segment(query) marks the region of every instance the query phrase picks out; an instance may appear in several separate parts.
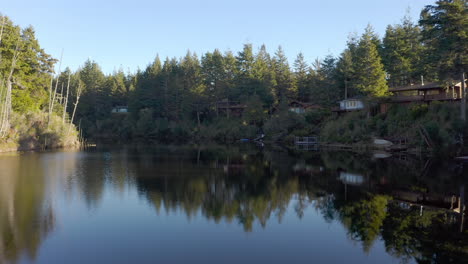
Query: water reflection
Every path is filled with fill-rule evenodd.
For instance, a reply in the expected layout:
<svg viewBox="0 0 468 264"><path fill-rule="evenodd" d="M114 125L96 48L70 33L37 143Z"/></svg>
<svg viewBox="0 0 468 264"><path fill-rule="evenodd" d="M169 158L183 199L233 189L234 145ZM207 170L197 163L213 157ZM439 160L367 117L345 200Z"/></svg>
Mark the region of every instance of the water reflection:
<svg viewBox="0 0 468 264"><path fill-rule="evenodd" d="M258 226L268 230L270 223L282 223L288 209L292 209L297 218L303 218L306 212L313 210L329 223L338 223L345 228L349 240L360 243L363 253L369 252L378 241L383 240L387 253L403 262L434 263L465 263L468 258L468 233L463 227L463 214L459 213L465 201L464 193L468 175L467 165L453 162L431 161L403 156L386 159L373 159L372 155L359 155L350 153L312 152L305 153L277 148L262 148L243 145L239 146L172 147L162 146L151 148L135 147L94 149L84 152L66 152L34 154L0 158L0 262L15 262L26 256L33 260L47 234L53 232L56 219L53 201L59 201L76 196L81 197L88 211L100 211L105 194L109 191L122 194L130 190L137 190L140 199L145 200L156 214L167 215L183 212L188 220L199 217L217 223L226 222L241 226L245 232L252 232Z"/></svg>
<svg viewBox="0 0 468 264"><path fill-rule="evenodd" d="M44 173L45 169L39 160L40 156L2 156L0 161L0 263L4 263L8 261L13 263L19 260L22 255L31 259L35 258L42 239L54 228L55 219L52 207L45 199L45 177ZM28 163L28 167L23 165Z"/></svg>

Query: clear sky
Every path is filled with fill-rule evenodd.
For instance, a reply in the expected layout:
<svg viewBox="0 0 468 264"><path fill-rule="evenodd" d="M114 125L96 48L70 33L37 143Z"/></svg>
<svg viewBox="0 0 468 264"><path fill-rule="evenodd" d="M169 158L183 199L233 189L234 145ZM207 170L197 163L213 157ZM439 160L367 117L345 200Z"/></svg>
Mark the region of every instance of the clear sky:
<svg viewBox="0 0 468 264"><path fill-rule="evenodd" d="M188 49L199 54L218 48L222 51L230 50L236 53L241 50L244 43L252 43L256 50L263 43L272 54L280 44L291 62L301 50L309 63L318 57L322 58L328 54L338 56L345 47L347 38L350 32L361 33L369 22L382 37L387 25L398 23L406 13L408 8L414 21L418 19L420 11L425 5L433 4L435 0L287 0L280 1L240 0L229 1L215 0L173 0L161 1L139 0L40 0L0 0L0 12L8 16L17 24L22 26L33 25L41 45L47 52L56 58L60 58L60 52L64 50L62 69L67 65L75 71L88 57L100 64L104 72L109 73L116 69L135 71L139 67L143 69L159 54L162 60L166 57L182 57Z"/></svg>

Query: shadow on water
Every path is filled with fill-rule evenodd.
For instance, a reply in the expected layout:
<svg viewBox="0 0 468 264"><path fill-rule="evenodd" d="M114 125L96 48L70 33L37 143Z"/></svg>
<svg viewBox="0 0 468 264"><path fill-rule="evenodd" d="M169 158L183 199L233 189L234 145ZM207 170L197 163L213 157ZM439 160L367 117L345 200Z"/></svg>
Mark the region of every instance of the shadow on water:
<svg viewBox="0 0 468 264"><path fill-rule="evenodd" d="M138 189L139 196L147 200L158 213L184 212L188 219L200 215L217 223L223 221L238 224L247 232L252 231L258 224L267 230L269 222L275 220L281 222L288 208L292 207L298 219L303 217L306 210L315 209L326 221L339 223L346 229L349 238L360 243L363 251L368 252L376 240L383 240L387 253L403 261L415 261L419 263L465 263L468 258L468 234L462 210L466 200L465 192L468 181L468 165L451 161L417 159L408 157L392 157L385 159L376 159L369 155L340 152L299 152L276 148L261 148L248 145L220 146L213 145L200 147L176 146L140 147L136 146L119 148L103 147L76 154L72 158L52 160L46 163L40 160L42 154L14 157L0 157L1 168L0 177L0 253L0 262L15 262L22 253L34 258L42 239L54 228L54 213L46 198L47 183L53 183L52 174L64 174L66 190L76 190L81 193L88 208L98 208L105 188L112 188L122 192L127 188ZM52 155L66 155L59 152Z"/></svg>

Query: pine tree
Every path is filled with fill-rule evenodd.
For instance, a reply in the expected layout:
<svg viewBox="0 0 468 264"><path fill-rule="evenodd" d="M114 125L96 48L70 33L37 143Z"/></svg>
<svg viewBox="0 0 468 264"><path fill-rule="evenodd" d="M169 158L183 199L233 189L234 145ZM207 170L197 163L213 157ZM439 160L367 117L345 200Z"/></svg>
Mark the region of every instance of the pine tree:
<svg viewBox="0 0 468 264"><path fill-rule="evenodd" d="M305 102L309 101L310 97L310 91L308 73L308 68L309 68L302 53L299 53L296 58L294 62L294 71L295 85L297 88L298 96L298 100Z"/></svg>
<svg viewBox="0 0 468 264"><path fill-rule="evenodd" d="M375 41L375 34L371 26L368 26L362 36L356 49L355 63L354 67L355 75L355 88L363 94L378 97L386 96L388 92L388 88L385 77L386 77L382 62Z"/></svg>
<svg viewBox="0 0 468 264"><path fill-rule="evenodd" d="M343 99L347 99L349 95L352 95L352 91L354 76L354 69L353 56L349 48L343 52L337 62L336 67L336 79L337 85L343 93Z"/></svg>
<svg viewBox="0 0 468 264"><path fill-rule="evenodd" d="M441 79L450 80L457 79L465 86L466 73L468 69L468 5L466 0L441 0L436 2L436 5L429 5L425 7L421 13L421 18L419 22L422 27L422 34L424 42L431 54L427 61L438 73ZM462 92L461 115L462 120L466 120L466 89Z"/></svg>
<svg viewBox="0 0 468 264"><path fill-rule="evenodd" d="M412 23L410 17L405 16L401 24L393 26L389 25L386 30L383 40L382 58L386 71L389 76L389 81L392 86L404 85L408 85L419 79L419 76L424 74L424 72L421 68L421 57L423 49L420 39L420 28Z"/></svg>
<svg viewBox="0 0 468 264"><path fill-rule="evenodd" d="M271 66L272 63L271 58L266 49L265 45L262 45L259 51L256 55L252 70L253 76L253 81L252 85L254 86L254 95L256 95L261 99L264 104L271 105L274 99L273 91L273 87L276 85L275 74Z"/></svg>
<svg viewBox="0 0 468 264"><path fill-rule="evenodd" d="M287 59L281 46L279 46L277 50L273 59L273 63L275 72L276 81L275 92L276 100L278 101L284 97L293 99L297 99L297 90L295 86L294 88L293 77Z"/></svg>

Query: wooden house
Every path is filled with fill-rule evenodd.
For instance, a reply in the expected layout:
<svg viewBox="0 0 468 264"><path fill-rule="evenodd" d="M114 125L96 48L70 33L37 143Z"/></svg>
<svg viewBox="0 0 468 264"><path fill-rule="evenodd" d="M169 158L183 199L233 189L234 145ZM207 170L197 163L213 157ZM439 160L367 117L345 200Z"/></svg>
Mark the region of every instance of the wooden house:
<svg viewBox="0 0 468 264"><path fill-rule="evenodd" d="M423 103L429 103L432 101L455 101L460 100L462 95L461 88L461 83L449 87L440 83L432 82L430 83L391 88L388 90L394 94L390 99L392 103L400 103L402 104L418 102Z"/></svg>
<svg viewBox="0 0 468 264"><path fill-rule="evenodd" d="M216 106L218 113L225 113L228 117L231 116L235 116L240 117L244 111L247 106L242 104L239 103L241 102L234 101L230 101L226 99L216 103Z"/></svg>
<svg viewBox="0 0 468 264"><path fill-rule="evenodd" d="M339 107L334 108L333 111L336 112L346 112L359 111L364 109L365 108L365 104L363 100L359 98L349 98L351 99L346 99L339 102Z"/></svg>
<svg viewBox="0 0 468 264"><path fill-rule="evenodd" d="M295 100L288 103L288 110L292 112L294 112L298 114L303 114L310 110L315 109L320 109L321 107L317 105L313 104L296 101Z"/></svg>

